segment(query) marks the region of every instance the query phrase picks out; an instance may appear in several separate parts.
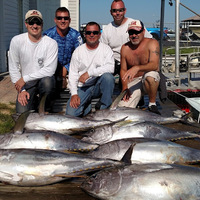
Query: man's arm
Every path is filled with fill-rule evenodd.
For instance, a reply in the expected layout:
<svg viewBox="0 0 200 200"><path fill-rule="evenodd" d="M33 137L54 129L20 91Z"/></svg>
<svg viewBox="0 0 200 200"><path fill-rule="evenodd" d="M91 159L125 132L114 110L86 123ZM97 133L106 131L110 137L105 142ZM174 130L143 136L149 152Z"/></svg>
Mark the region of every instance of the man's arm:
<svg viewBox="0 0 200 200"><path fill-rule="evenodd" d="M21 78L20 67L20 62L19 57L18 48L20 45L18 44L17 46L17 42L16 39L12 39L10 45L8 57L9 65L9 72L11 79L12 82L15 83Z"/></svg>
<svg viewBox="0 0 200 200"><path fill-rule="evenodd" d="M72 58L70 63L69 80L68 78L69 82L69 87L71 95L70 106L74 108L78 108L78 107L80 104L80 97L78 95L78 85L79 75L78 71L79 65L78 53L79 52L75 51L72 56Z"/></svg>
<svg viewBox="0 0 200 200"><path fill-rule="evenodd" d="M123 80L122 77L124 77L125 73L127 72L127 68L126 55L126 47L124 44L121 49L121 57L120 61L121 59L121 64L120 75L122 86L122 91L126 90L128 87L128 81L127 79Z"/></svg>

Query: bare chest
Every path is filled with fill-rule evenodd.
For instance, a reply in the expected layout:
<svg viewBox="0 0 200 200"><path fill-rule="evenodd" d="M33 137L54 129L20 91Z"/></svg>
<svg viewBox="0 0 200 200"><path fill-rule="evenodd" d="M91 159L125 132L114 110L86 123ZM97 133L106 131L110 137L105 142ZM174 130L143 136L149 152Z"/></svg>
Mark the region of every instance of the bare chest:
<svg viewBox="0 0 200 200"><path fill-rule="evenodd" d="M127 54L127 62L128 68L129 68L136 65L140 65L147 64L149 61L149 51L145 49L144 50L138 51L136 51L132 50L128 56Z"/></svg>

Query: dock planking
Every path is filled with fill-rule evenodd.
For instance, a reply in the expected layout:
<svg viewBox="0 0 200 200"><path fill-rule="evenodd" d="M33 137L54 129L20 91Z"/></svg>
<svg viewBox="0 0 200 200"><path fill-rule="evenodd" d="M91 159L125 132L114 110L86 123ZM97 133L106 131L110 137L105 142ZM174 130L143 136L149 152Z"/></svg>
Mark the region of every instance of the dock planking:
<svg viewBox="0 0 200 200"><path fill-rule="evenodd" d="M8 185L1 183L0 184L0 200L30 200L80 200L78 199L85 200L92 200L96 199L86 194L80 187L81 183L85 180L82 178L71 178L73 179L66 180L62 182L50 185L45 186L31 187L21 187L12 185Z"/></svg>

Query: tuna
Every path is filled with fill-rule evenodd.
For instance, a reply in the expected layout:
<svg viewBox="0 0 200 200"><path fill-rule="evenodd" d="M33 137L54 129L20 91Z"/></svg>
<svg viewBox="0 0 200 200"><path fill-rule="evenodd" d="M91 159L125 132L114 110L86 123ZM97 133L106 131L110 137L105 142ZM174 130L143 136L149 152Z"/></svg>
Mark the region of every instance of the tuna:
<svg viewBox="0 0 200 200"><path fill-rule="evenodd" d="M56 151L48 150L21 149L20 149L0 149L0 181L9 184L20 186L38 186L51 184L55 183L74 177L85 174L87 172L96 171L103 168L121 164L120 162L109 160L104 159L92 158L88 156L73 154L65 153Z"/></svg>
<svg viewBox="0 0 200 200"><path fill-rule="evenodd" d="M85 191L91 195L97 198L107 200L196 200L200 199L200 192L199 188L200 178L200 169L195 167L177 165L159 164L147 164L139 165L135 164L131 165L119 167L115 167L105 170L100 171L87 178L83 183L81 187Z"/></svg>
<svg viewBox="0 0 200 200"><path fill-rule="evenodd" d="M82 138L83 141L87 141L92 143L101 144L120 139L131 138L142 137L149 138L153 138L163 140L174 140L179 139L192 138L199 137L197 134L188 132L180 131L170 128L164 126L153 122L145 122L135 123L133 122L129 123L126 121L122 122L120 122L113 125L106 125L102 127L96 128L91 131L87 133L85 133L85 137Z"/></svg>
<svg viewBox="0 0 200 200"><path fill-rule="evenodd" d="M81 140L71 136L49 131L33 131L29 132L24 132L23 134L19 134L9 133L0 135L0 149L15 149L19 148L36 149L44 149L62 151L81 151L81 152L85 151L89 151L94 149L98 147L98 145L87 142L81 141Z"/></svg>
<svg viewBox="0 0 200 200"><path fill-rule="evenodd" d="M135 108L123 107L119 107L115 109L109 109L99 110L95 112L89 114L85 116L85 119L101 120L105 119L104 120L116 121L124 119L129 120L135 122L148 121L155 122L161 124L165 124L178 122L184 120L181 118L170 116L172 117L164 117L154 113L148 111Z"/></svg>
<svg viewBox="0 0 200 200"><path fill-rule="evenodd" d="M48 130L61 133L64 134L73 134L79 132L86 131L96 127L99 127L104 125L114 123L108 120L91 120L85 119L78 117L74 117L65 115L57 114L42 114L31 112L27 115L26 111L25 113L22 113L17 121L17 123L24 124L24 128L27 130ZM20 134L20 131L18 131L18 126L14 128L15 132L19 132Z"/></svg>
<svg viewBox="0 0 200 200"><path fill-rule="evenodd" d="M132 138L128 139L124 139L112 141L99 146L99 147L87 154L93 157L111 159L120 161L121 160L126 161L133 164L137 163L141 164L146 163L166 163L171 164L175 163L182 164L194 164L200 161L200 150L195 149L178 144L168 141L154 139L148 138ZM126 155L126 159L122 158Z"/></svg>

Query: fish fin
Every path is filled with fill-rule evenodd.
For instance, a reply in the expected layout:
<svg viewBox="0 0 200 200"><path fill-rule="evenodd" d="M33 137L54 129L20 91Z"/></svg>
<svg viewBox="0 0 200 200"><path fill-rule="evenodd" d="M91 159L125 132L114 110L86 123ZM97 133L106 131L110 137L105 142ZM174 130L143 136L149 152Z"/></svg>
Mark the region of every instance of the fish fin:
<svg viewBox="0 0 200 200"><path fill-rule="evenodd" d="M58 175L54 175L54 177L58 177L69 178L75 178L76 177L81 178L85 178L88 176L84 175L86 176L82 175L74 175L60 174L56 174Z"/></svg>
<svg viewBox="0 0 200 200"><path fill-rule="evenodd" d="M135 123L131 120L125 120L128 116L123 120L121 120L115 124L118 126L124 126L129 124L133 125L131 124L136 124L140 122L135 122Z"/></svg>
<svg viewBox="0 0 200 200"><path fill-rule="evenodd" d="M181 117L180 122L187 125L195 127L200 128L200 124L196 122L189 122L189 119L193 117L193 113L191 112L190 112L186 114Z"/></svg>
<svg viewBox="0 0 200 200"><path fill-rule="evenodd" d="M127 116L125 117L115 121L106 120L105 118L105 120L110 122L111 123L105 124L108 125L112 125L120 123L124 124L123 123L127 124L125 122L127 117L128 119L128 116ZM104 126L104 125L100 125L100 126ZM101 119L100 121L102 121ZM104 121L104 120L103 120L103 121Z"/></svg>
<svg viewBox="0 0 200 200"><path fill-rule="evenodd" d="M185 163L189 165L195 165L200 163L200 160L193 160L191 161L186 161Z"/></svg>
<svg viewBox="0 0 200 200"><path fill-rule="evenodd" d="M22 114L18 113L14 113L16 114L12 114L12 119L16 122L20 116Z"/></svg>
<svg viewBox="0 0 200 200"><path fill-rule="evenodd" d="M78 148L77 150L73 149L75 150L61 150L61 152L71 154L81 154L78 152Z"/></svg>
<svg viewBox="0 0 200 200"><path fill-rule="evenodd" d="M126 94L127 90L123 90L125 91L121 92L118 96L113 102L110 107L110 110L115 110L117 107L119 103L124 96Z"/></svg>
<svg viewBox="0 0 200 200"><path fill-rule="evenodd" d="M127 151L126 152L121 160L123 162L128 164L132 164L131 159L131 158L135 144L131 144Z"/></svg>
<svg viewBox="0 0 200 200"><path fill-rule="evenodd" d="M20 115L16 122L14 127L13 130L14 134L22 134L24 129L25 124L28 117L31 112L34 112L34 110L29 110L31 111L26 111Z"/></svg>
<svg viewBox="0 0 200 200"><path fill-rule="evenodd" d="M48 94L44 94L41 99L39 105L39 109L38 110L39 114L45 114L45 106L47 95Z"/></svg>

